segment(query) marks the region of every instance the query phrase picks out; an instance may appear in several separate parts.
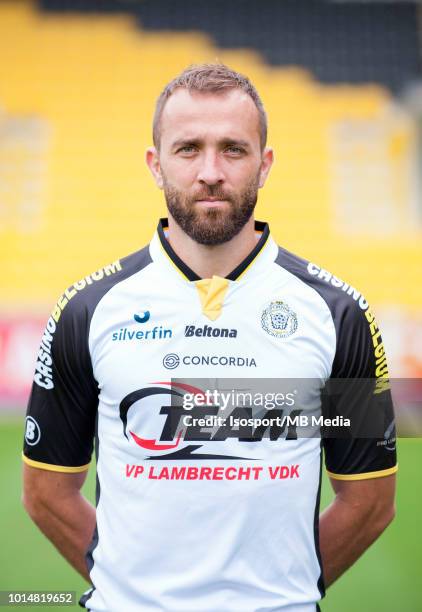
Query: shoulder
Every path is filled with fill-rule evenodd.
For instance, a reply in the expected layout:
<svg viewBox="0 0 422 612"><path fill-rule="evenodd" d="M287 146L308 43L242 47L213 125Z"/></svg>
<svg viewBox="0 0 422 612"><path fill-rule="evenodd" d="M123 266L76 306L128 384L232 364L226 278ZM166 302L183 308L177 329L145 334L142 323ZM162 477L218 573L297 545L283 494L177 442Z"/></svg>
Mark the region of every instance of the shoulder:
<svg viewBox="0 0 422 612"><path fill-rule="evenodd" d="M333 372L339 377L359 376L376 377L382 386L382 380L388 373L384 346L378 324L371 308L362 293L353 286L337 277L327 270L314 263L301 258L280 247L276 263L287 270L317 292L325 302L330 310L336 333L336 352L333 364Z"/></svg>
<svg viewBox="0 0 422 612"><path fill-rule="evenodd" d="M334 319L339 323L346 318L350 321L356 320L357 322L364 321L370 323L373 316L370 312L369 305L365 298L360 291L348 283L317 264L302 258L279 246L278 253L275 263L282 267L295 276L306 285L316 291L326 303Z"/></svg>
<svg viewBox="0 0 422 612"><path fill-rule="evenodd" d="M77 281L65 289L53 309L51 317L56 324L61 320L86 319L90 319L98 303L114 286L140 271L152 262L148 245L142 249L121 259L117 259Z"/></svg>
<svg viewBox="0 0 422 612"><path fill-rule="evenodd" d="M49 317L42 337L36 365L35 383L47 390L54 388L53 375L55 370L57 379L57 370L66 371L70 365L73 369L78 368L86 372L90 371L90 363L88 347L88 336L91 319L98 304L104 295L118 283L141 270L151 262L148 246L140 251L106 265L69 286L58 299Z"/></svg>

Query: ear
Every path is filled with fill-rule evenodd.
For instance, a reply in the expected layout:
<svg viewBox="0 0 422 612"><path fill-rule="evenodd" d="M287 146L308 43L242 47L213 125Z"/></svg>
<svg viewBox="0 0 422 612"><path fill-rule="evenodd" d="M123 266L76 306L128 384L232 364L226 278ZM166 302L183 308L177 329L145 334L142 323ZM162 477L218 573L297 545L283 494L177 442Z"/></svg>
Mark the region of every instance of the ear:
<svg viewBox="0 0 422 612"><path fill-rule="evenodd" d="M266 181L267 177L269 173L274 160L273 149L266 147L263 152L260 171L259 184L259 188L263 187Z"/></svg>
<svg viewBox="0 0 422 612"><path fill-rule="evenodd" d="M161 189L163 188L163 181L158 151L155 147L149 147L146 152L146 162L151 172L158 187Z"/></svg>

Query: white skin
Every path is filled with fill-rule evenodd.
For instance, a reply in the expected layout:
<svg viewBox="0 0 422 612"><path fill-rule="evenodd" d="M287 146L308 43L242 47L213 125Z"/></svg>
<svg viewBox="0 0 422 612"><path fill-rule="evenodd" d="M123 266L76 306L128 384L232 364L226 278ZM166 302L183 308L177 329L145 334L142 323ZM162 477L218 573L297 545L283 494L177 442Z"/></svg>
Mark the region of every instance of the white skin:
<svg viewBox="0 0 422 612"><path fill-rule="evenodd" d="M167 102L162 118L160 152L151 147L147 153L147 162L159 187L163 189L164 179L188 199L191 195L216 185L233 196L232 201L217 202L208 200L193 203L203 222L207 223L207 208L217 208L225 215L253 176L257 178L257 186L263 187L271 166L273 155L270 149L260 150L258 114L252 100L237 90L225 95L200 94L192 96L183 89L174 93ZM394 517L395 474L385 477L356 481L331 480L335 495L334 501L322 514L319 521L320 545L325 582L327 587L346 571L378 537ZM24 465L23 502L31 518L75 569L89 581L84 556L90 542L95 524L95 508L79 493L87 473L72 474L53 472ZM256 243L252 216L235 237L225 243L214 246L199 244L186 235L170 216L169 221L169 240L176 253L201 277L208 278L214 275L225 276L247 256ZM175 149L174 143L179 140L196 144L193 148ZM241 143L244 150L240 152L233 143Z"/></svg>
<svg viewBox="0 0 422 612"><path fill-rule="evenodd" d="M249 186L252 178L256 177L257 188L263 187L273 162L273 152L269 147L261 151L259 117L258 111L251 97L237 88L221 94L191 93L183 89L177 89L167 101L161 117L161 136L159 153L153 146L147 150L146 160L158 187L163 190L166 183L189 199L201 193L204 199L193 203L199 224L214 223L207 219L210 209L214 209L222 224L228 218L233 201L210 199L206 194L215 190L229 194L235 199ZM227 242L211 246L200 244L185 233L169 212L169 241L172 247L188 266L204 279L215 275L226 276L247 256L256 243L253 215L236 236Z"/></svg>

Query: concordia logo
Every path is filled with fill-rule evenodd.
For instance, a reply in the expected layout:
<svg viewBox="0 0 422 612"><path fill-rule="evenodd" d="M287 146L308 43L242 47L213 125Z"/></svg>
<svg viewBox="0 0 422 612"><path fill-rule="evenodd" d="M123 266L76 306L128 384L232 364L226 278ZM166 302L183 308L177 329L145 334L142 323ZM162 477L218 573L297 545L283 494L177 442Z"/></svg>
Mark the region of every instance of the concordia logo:
<svg viewBox="0 0 422 612"><path fill-rule="evenodd" d="M183 365L198 366L210 365L228 367L257 367L254 357L242 356L210 355L184 355L181 357L174 353L169 353L163 359L163 364L166 369L174 369L182 363Z"/></svg>

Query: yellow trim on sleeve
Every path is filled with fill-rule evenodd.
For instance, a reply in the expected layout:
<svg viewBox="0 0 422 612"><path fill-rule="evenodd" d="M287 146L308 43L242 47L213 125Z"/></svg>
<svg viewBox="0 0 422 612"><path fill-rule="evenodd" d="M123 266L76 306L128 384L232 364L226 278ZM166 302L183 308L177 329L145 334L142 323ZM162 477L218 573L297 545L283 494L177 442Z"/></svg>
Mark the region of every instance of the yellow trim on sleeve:
<svg viewBox="0 0 422 612"><path fill-rule="evenodd" d="M50 464L37 461L27 458L22 452L22 457L24 462L30 466L35 468L42 469L55 472L68 473L79 473L88 470L90 463L83 466L73 467Z"/></svg>
<svg viewBox="0 0 422 612"><path fill-rule="evenodd" d="M327 471L328 476L332 478L337 480L348 481L352 481L370 479L376 478L383 477L390 475L397 472L398 468L398 463L394 467L383 470L371 472L364 473L343 475L341 474L337 474Z"/></svg>

